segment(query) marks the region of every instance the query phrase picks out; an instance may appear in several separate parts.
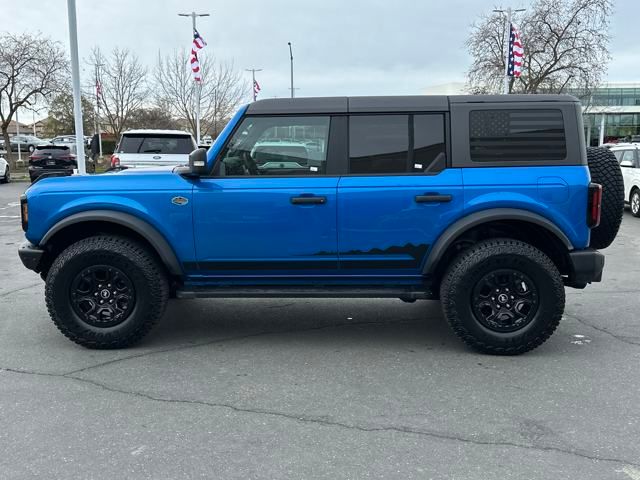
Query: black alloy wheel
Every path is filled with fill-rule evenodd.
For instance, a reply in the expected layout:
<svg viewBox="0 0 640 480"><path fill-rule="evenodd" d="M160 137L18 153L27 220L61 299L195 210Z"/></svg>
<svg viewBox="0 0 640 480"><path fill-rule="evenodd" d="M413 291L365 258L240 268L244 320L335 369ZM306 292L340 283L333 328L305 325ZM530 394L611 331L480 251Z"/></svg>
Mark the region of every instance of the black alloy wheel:
<svg viewBox="0 0 640 480"><path fill-rule="evenodd" d="M538 289L530 278L522 272L512 269L502 269L490 273L481 278L472 292L472 304L473 312L477 320L488 329L498 332L514 332L528 325L535 316L539 305L538 296Z"/></svg>
<svg viewBox="0 0 640 480"><path fill-rule="evenodd" d="M113 327L125 321L133 310L136 298L135 288L129 277L119 269L109 265L96 265L81 270L75 277L71 284L70 299L73 309L82 321L94 327L103 328Z"/></svg>

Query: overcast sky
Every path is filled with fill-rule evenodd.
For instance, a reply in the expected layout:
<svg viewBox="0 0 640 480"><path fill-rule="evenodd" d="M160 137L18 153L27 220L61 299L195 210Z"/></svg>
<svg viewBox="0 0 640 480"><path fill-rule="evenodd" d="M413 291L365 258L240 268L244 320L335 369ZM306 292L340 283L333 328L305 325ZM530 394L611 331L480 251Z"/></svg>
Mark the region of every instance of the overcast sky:
<svg viewBox="0 0 640 480"><path fill-rule="evenodd" d="M208 12L211 17L199 19L198 28L208 45L203 55L214 55L220 60L233 61L237 69L264 68L258 75L263 98L289 96L289 54L287 42L293 42L295 62L295 79L298 96L423 94L426 87L451 82L463 82L470 60L464 45L471 24L480 14L491 10L498 2L475 0L219 0L77 0L78 32L81 59L87 57L92 46L98 45L106 52L117 46L131 48L148 65L153 65L158 53L189 47L191 39L191 19L176 16L178 12ZM31 2L0 0L1 28L12 32L39 31L63 43L68 51L67 9L65 0L35 0ZM638 0L617 0L611 27L613 59L609 66L608 81L640 81L640 52L638 48ZM526 7L527 1L513 0L512 7ZM91 70L85 65L85 74Z"/></svg>

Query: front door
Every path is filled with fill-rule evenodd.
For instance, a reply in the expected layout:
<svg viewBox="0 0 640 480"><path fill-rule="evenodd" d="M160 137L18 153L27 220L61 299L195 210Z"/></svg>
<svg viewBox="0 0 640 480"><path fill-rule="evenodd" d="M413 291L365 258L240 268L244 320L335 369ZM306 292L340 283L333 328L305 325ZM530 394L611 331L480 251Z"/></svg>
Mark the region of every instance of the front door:
<svg viewBox="0 0 640 480"><path fill-rule="evenodd" d="M335 274L338 268L336 218L338 177L328 174L327 167L331 161L328 145L331 120L329 116L247 116L242 122L221 154L215 176L201 179L194 184L194 226L198 274L208 277L315 277Z"/></svg>
<svg viewBox="0 0 640 480"><path fill-rule="evenodd" d="M445 115L440 113L407 115L403 114L352 115L349 121L349 175L340 179L338 191L338 244L341 273L362 277L399 276L421 278L422 269L430 248L445 228L453 222L463 209L462 178L460 169L446 168Z"/></svg>

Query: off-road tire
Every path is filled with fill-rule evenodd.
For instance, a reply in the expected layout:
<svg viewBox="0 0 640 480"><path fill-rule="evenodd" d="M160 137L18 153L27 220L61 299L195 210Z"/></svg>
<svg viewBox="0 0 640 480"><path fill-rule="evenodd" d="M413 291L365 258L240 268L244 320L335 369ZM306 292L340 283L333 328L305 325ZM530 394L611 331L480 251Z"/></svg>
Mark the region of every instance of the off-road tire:
<svg viewBox="0 0 640 480"><path fill-rule="evenodd" d="M518 355L534 349L546 341L556 329L562 317L565 303L565 293L562 278L556 266L544 253L527 243L510 239L494 239L481 242L464 251L454 259L445 273L440 289L440 297L445 317L455 334L471 347L483 353L498 355ZM480 280L489 273L502 269L512 269L521 272L531 279L537 290L538 305L529 323L517 330L509 332L499 332L489 329L478 320L473 310L473 291Z"/></svg>
<svg viewBox="0 0 640 480"><path fill-rule="evenodd" d="M160 263L151 252L141 244L128 238L116 236L95 236L78 241L67 248L55 259L46 277L45 295L48 311L57 328L71 340L85 347L95 349L113 349L131 346L144 337L158 321L164 313L169 295L168 277ZM129 278L135 290L135 302L130 313L122 323L108 327L97 327L84 321L72 306L71 295L72 283L80 271L94 265L105 265L119 269Z"/></svg>
<svg viewBox="0 0 640 480"><path fill-rule="evenodd" d="M631 192L631 193L629 201L630 201L630 206L631 214L636 217L640 217L640 190L636 188Z"/></svg>
<svg viewBox="0 0 640 480"><path fill-rule="evenodd" d="M601 218L600 225L591 231L590 247L598 249L604 249L611 245L617 235L623 216L625 198L623 177L619 164L614 154L606 148L588 147L587 152L588 164L592 181L603 186Z"/></svg>

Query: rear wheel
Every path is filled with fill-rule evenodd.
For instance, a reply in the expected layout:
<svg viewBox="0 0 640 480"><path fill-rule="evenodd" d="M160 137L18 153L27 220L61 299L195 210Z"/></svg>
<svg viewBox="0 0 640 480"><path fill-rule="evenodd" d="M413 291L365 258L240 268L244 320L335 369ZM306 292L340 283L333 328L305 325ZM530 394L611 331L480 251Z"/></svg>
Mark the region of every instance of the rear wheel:
<svg viewBox="0 0 640 480"><path fill-rule="evenodd" d="M75 342L88 348L105 349L127 347L139 341L157 322L164 312L169 294L169 288L167 278L159 262L141 245L127 238L110 236L97 236L78 241L62 252L53 263L46 277L45 297L51 318L63 334Z"/></svg>
<svg viewBox="0 0 640 480"><path fill-rule="evenodd" d="M5 171L4 176L0 182L1 183L10 183L11 180L10 171L9 167L7 166Z"/></svg>
<svg viewBox="0 0 640 480"><path fill-rule="evenodd" d="M599 226L592 229L590 247L598 249L607 248L615 239L622 221L625 197L623 179L619 164L614 154L606 148L588 147L587 152L588 163L592 181L603 186L602 197L601 222Z"/></svg>
<svg viewBox="0 0 640 480"><path fill-rule="evenodd" d="M637 189L632 192L630 199L630 208L632 215L636 217L640 217L640 190Z"/></svg>
<svg viewBox="0 0 640 480"><path fill-rule="evenodd" d="M565 293L561 276L555 265L543 252L524 242L508 239L497 239L478 243L462 253L452 262L443 279L440 292L444 314L453 331L469 346L484 353L503 355L517 355L536 348L547 340L557 327L564 311Z"/></svg>

